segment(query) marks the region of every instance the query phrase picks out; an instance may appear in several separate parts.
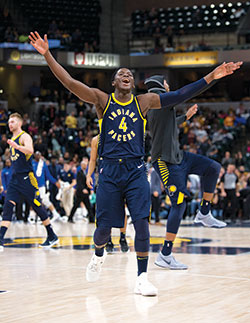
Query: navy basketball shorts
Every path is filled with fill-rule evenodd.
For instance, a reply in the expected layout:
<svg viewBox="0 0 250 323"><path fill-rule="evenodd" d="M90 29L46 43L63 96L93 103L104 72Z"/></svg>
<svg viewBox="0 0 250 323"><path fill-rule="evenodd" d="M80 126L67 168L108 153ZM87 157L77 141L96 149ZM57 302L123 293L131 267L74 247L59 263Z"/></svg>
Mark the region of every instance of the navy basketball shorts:
<svg viewBox="0 0 250 323"><path fill-rule="evenodd" d="M190 194L187 188L187 179L189 174L194 174L198 175L202 177L206 171L213 161L213 160L201 155L187 152L184 152L183 159L180 164L174 164L168 163L164 161L159 158L153 165L156 171L160 177L166 191L170 199L172 204L179 204L183 203L185 195L189 196Z"/></svg>
<svg viewBox="0 0 250 323"><path fill-rule="evenodd" d="M40 194L39 193L37 180L33 172L31 172L27 173L13 174L9 183L7 190L6 198L5 200L13 201L17 203L19 202L20 196L20 195L24 196L31 206L35 205L39 207L41 204Z"/></svg>
<svg viewBox="0 0 250 323"><path fill-rule="evenodd" d="M96 196L96 216L97 226L112 227L122 228L124 226L125 210L125 202L129 210L133 222L141 218L149 217L150 213L150 206L151 202L150 197L150 190L145 163L142 159L138 158L139 159L100 160L99 171L99 179Z"/></svg>

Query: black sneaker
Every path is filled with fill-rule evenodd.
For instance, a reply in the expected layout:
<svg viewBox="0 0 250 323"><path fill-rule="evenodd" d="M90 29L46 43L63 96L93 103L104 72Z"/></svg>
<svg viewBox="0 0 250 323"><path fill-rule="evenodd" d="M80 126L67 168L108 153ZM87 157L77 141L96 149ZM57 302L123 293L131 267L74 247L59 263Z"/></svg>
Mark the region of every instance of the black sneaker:
<svg viewBox="0 0 250 323"><path fill-rule="evenodd" d="M74 218L69 217L68 220L69 223L75 223L73 219Z"/></svg>
<svg viewBox="0 0 250 323"><path fill-rule="evenodd" d="M112 241L109 241L106 245L106 249L107 253L111 253L114 252L114 243L113 245Z"/></svg>
<svg viewBox="0 0 250 323"><path fill-rule="evenodd" d="M53 246L54 245L59 243L59 240L57 236L55 235L53 239L50 239L49 237L41 244L38 246L45 248L49 248Z"/></svg>
<svg viewBox="0 0 250 323"><path fill-rule="evenodd" d="M119 243L120 241L121 251L123 252L127 252L129 249L126 238L120 238Z"/></svg>

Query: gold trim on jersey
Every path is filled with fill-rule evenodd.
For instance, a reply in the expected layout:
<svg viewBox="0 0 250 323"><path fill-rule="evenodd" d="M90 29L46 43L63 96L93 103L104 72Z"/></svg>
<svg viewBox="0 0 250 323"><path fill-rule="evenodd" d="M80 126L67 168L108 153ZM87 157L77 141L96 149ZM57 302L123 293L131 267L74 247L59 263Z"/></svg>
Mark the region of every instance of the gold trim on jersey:
<svg viewBox="0 0 250 323"><path fill-rule="evenodd" d="M29 175L28 173L30 181L32 186L36 188L38 190L39 190L38 187L38 183L36 178L33 172L29 172Z"/></svg>
<svg viewBox="0 0 250 323"><path fill-rule="evenodd" d="M169 171L167 166L166 163L159 158L158 159L158 166L161 176L161 178L165 187L167 187L167 184L169 176Z"/></svg>
<svg viewBox="0 0 250 323"><path fill-rule="evenodd" d="M135 96L135 100L138 111L140 116L144 123L144 135L146 131L146 129L147 119L143 116L139 103L136 97Z"/></svg>
<svg viewBox="0 0 250 323"><path fill-rule="evenodd" d="M131 99L128 101L124 103L125 102L121 102L116 99L114 93L112 93L112 97L115 102L120 105L125 106L131 104L134 98L133 94L131 94Z"/></svg>
<svg viewBox="0 0 250 323"><path fill-rule="evenodd" d="M11 140L14 141L24 133L26 132L24 131L23 131L14 138L12 136Z"/></svg>
<svg viewBox="0 0 250 323"><path fill-rule="evenodd" d="M104 107L103 116L104 117L105 114L110 105L111 99L111 95L110 95L107 103L105 109ZM101 134L102 126L103 118L100 119L98 120L99 128Z"/></svg>
<svg viewBox="0 0 250 323"><path fill-rule="evenodd" d="M104 107L103 115L104 117L104 113L105 114L107 110L110 105L111 99L111 95L110 95L107 103L105 109Z"/></svg>

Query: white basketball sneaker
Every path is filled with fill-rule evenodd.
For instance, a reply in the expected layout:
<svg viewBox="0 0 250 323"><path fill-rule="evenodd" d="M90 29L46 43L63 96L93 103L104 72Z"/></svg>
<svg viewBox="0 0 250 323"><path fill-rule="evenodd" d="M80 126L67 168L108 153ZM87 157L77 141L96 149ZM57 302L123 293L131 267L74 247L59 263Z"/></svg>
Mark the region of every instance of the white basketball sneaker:
<svg viewBox="0 0 250 323"><path fill-rule="evenodd" d="M89 282L94 282L98 280L101 272L101 268L105 260L107 253L105 249L102 257L99 257L94 254L91 259L87 267L86 272L86 280Z"/></svg>
<svg viewBox="0 0 250 323"><path fill-rule="evenodd" d="M156 296L158 292L157 288L154 287L153 284L148 281L146 272L142 272L137 278L136 281L136 285L134 291L135 294L139 294L143 296Z"/></svg>
<svg viewBox="0 0 250 323"><path fill-rule="evenodd" d="M194 218L194 223L200 223L206 227L222 228L227 226L227 224L225 222L218 220L212 216L214 215L211 214L211 210L207 215L203 215L199 210L196 215L195 220Z"/></svg>
<svg viewBox="0 0 250 323"><path fill-rule="evenodd" d="M159 266L160 267L169 269L174 270L184 270L188 269L188 266L177 261L172 254L172 252L170 255L166 256L163 255L162 252L159 252L159 253L156 260L155 261L155 265Z"/></svg>

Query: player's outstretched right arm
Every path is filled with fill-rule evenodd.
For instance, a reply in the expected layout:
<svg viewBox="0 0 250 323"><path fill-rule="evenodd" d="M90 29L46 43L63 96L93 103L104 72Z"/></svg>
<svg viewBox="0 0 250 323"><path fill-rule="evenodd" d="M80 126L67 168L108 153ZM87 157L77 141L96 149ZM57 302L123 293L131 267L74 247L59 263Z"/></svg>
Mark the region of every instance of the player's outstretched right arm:
<svg viewBox="0 0 250 323"><path fill-rule="evenodd" d="M38 32L31 32L29 36L30 42L35 49L42 55L43 55L47 62L49 67L58 80L70 91L80 98L82 100L89 103L95 104L96 106L100 106L104 108L108 98L107 94L97 89L91 88L81 82L78 81L71 77L69 73L58 63L52 55L49 50L49 46L48 42L47 35L44 36L44 39L42 39Z"/></svg>

